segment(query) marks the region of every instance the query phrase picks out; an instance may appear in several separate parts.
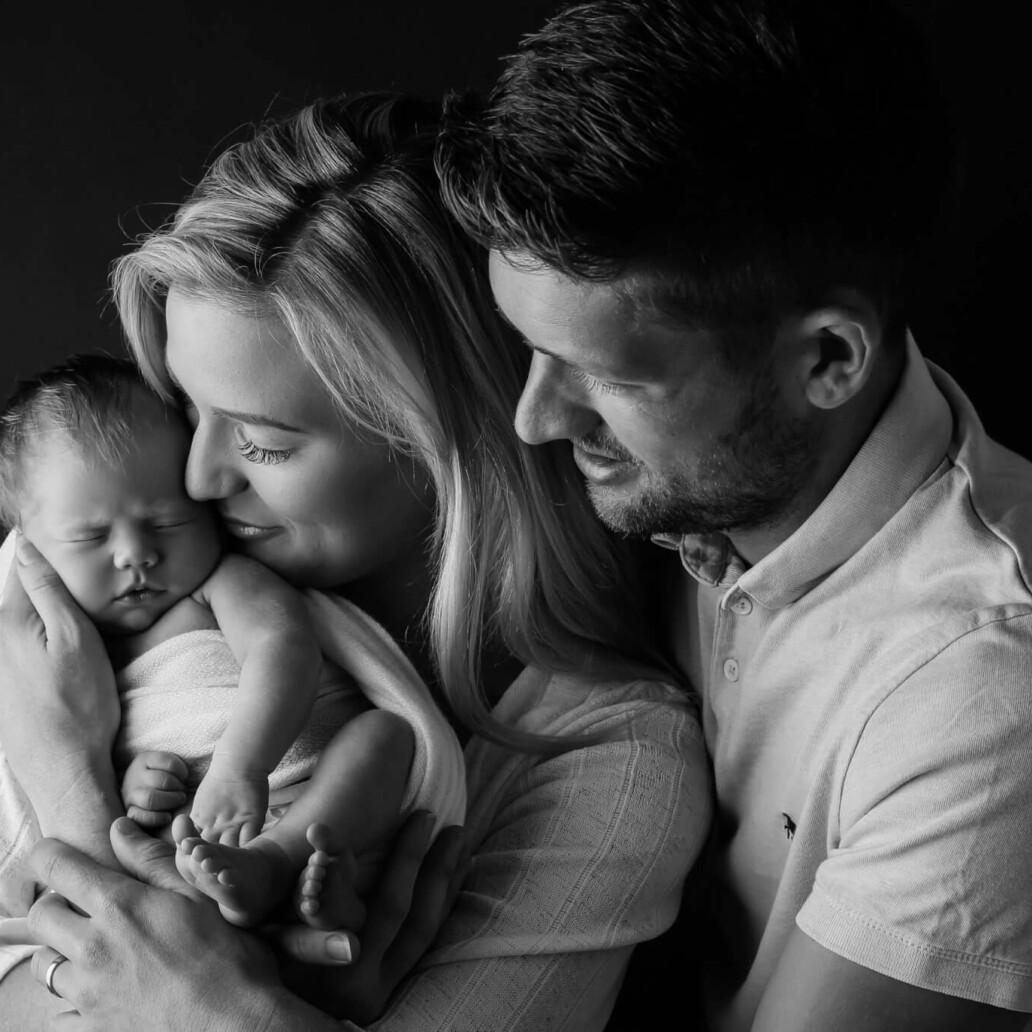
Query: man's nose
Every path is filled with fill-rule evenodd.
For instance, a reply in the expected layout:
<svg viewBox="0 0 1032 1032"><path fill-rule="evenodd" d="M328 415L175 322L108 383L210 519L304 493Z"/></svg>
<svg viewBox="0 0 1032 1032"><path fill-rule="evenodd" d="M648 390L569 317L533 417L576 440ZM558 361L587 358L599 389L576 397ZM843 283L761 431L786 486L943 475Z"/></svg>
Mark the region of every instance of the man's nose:
<svg viewBox="0 0 1032 1032"><path fill-rule="evenodd" d="M195 427L185 471L185 488L190 497L199 501L215 500L228 497L244 489L247 481L237 472L235 464L241 460L235 448L230 456L226 450L232 445L208 423L201 421Z"/></svg>
<svg viewBox="0 0 1032 1032"><path fill-rule="evenodd" d="M597 427L601 421L597 413L576 390L571 390L564 366L551 356L534 353L526 383L518 403L514 420L516 430L521 439L532 445L563 439L576 440Z"/></svg>

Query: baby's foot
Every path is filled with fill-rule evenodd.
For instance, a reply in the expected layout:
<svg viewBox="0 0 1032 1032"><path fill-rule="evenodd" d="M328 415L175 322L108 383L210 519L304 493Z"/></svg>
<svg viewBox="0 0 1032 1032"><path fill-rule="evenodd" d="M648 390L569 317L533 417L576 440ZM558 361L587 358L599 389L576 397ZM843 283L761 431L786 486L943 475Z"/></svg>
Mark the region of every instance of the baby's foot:
<svg viewBox="0 0 1032 1032"><path fill-rule="evenodd" d="M343 928L358 931L365 919L365 906L354 892L356 865L351 853L336 846L328 825L315 823L308 827L306 836L313 850L298 883L297 908L302 920L314 928L325 930Z"/></svg>
<svg viewBox="0 0 1032 1032"><path fill-rule="evenodd" d="M196 827L188 816L181 815L173 822L173 837L176 844L176 867L185 880L218 903L221 913L228 922L245 927L255 925L266 916L283 895L293 876L288 856L276 843L260 837L243 847L207 842L198 835Z"/></svg>

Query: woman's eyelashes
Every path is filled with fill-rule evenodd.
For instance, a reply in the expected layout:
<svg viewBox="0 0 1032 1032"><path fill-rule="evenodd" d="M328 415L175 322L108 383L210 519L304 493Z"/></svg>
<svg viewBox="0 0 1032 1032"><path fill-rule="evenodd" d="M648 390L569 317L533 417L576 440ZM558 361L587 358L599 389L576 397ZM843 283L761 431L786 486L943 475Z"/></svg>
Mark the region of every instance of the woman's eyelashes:
<svg viewBox="0 0 1032 1032"><path fill-rule="evenodd" d="M292 449L272 449L260 446L247 438L237 443L237 448L246 461L264 465L275 465L285 461L292 455Z"/></svg>

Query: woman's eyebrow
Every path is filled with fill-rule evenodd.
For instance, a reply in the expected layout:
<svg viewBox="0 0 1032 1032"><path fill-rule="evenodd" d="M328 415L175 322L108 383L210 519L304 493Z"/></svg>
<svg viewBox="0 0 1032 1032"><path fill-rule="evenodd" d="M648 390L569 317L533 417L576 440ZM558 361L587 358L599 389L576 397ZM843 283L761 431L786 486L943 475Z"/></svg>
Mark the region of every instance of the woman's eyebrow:
<svg viewBox="0 0 1032 1032"><path fill-rule="evenodd" d="M214 407L210 410L217 415L251 425L267 427L299 434L308 434L307 430L263 414L227 409L219 407ZM166 365L165 372L170 381L173 388L183 399L189 400L189 396L170 369Z"/></svg>
<svg viewBox="0 0 1032 1032"><path fill-rule="evenodd" d="M260 413L253 413L216 407L212 407L211 412L217 415L250 425L262 426L299 434L305 434L309 432L296 426Z"/></svg>

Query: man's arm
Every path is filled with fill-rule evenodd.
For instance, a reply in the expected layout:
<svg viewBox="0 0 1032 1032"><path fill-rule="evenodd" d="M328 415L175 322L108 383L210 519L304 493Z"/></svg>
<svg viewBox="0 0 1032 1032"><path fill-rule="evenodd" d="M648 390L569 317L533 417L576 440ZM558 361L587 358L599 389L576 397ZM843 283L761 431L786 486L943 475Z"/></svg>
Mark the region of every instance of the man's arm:
<svg viewBox="0 0 1032 1032"><path fill-rule="evenodd" d="M1023 1029L1030 1016L912 986L845 959L818 944L795 927L764 994L751 1032L957 1032L1008 1032Z"/></svg>

